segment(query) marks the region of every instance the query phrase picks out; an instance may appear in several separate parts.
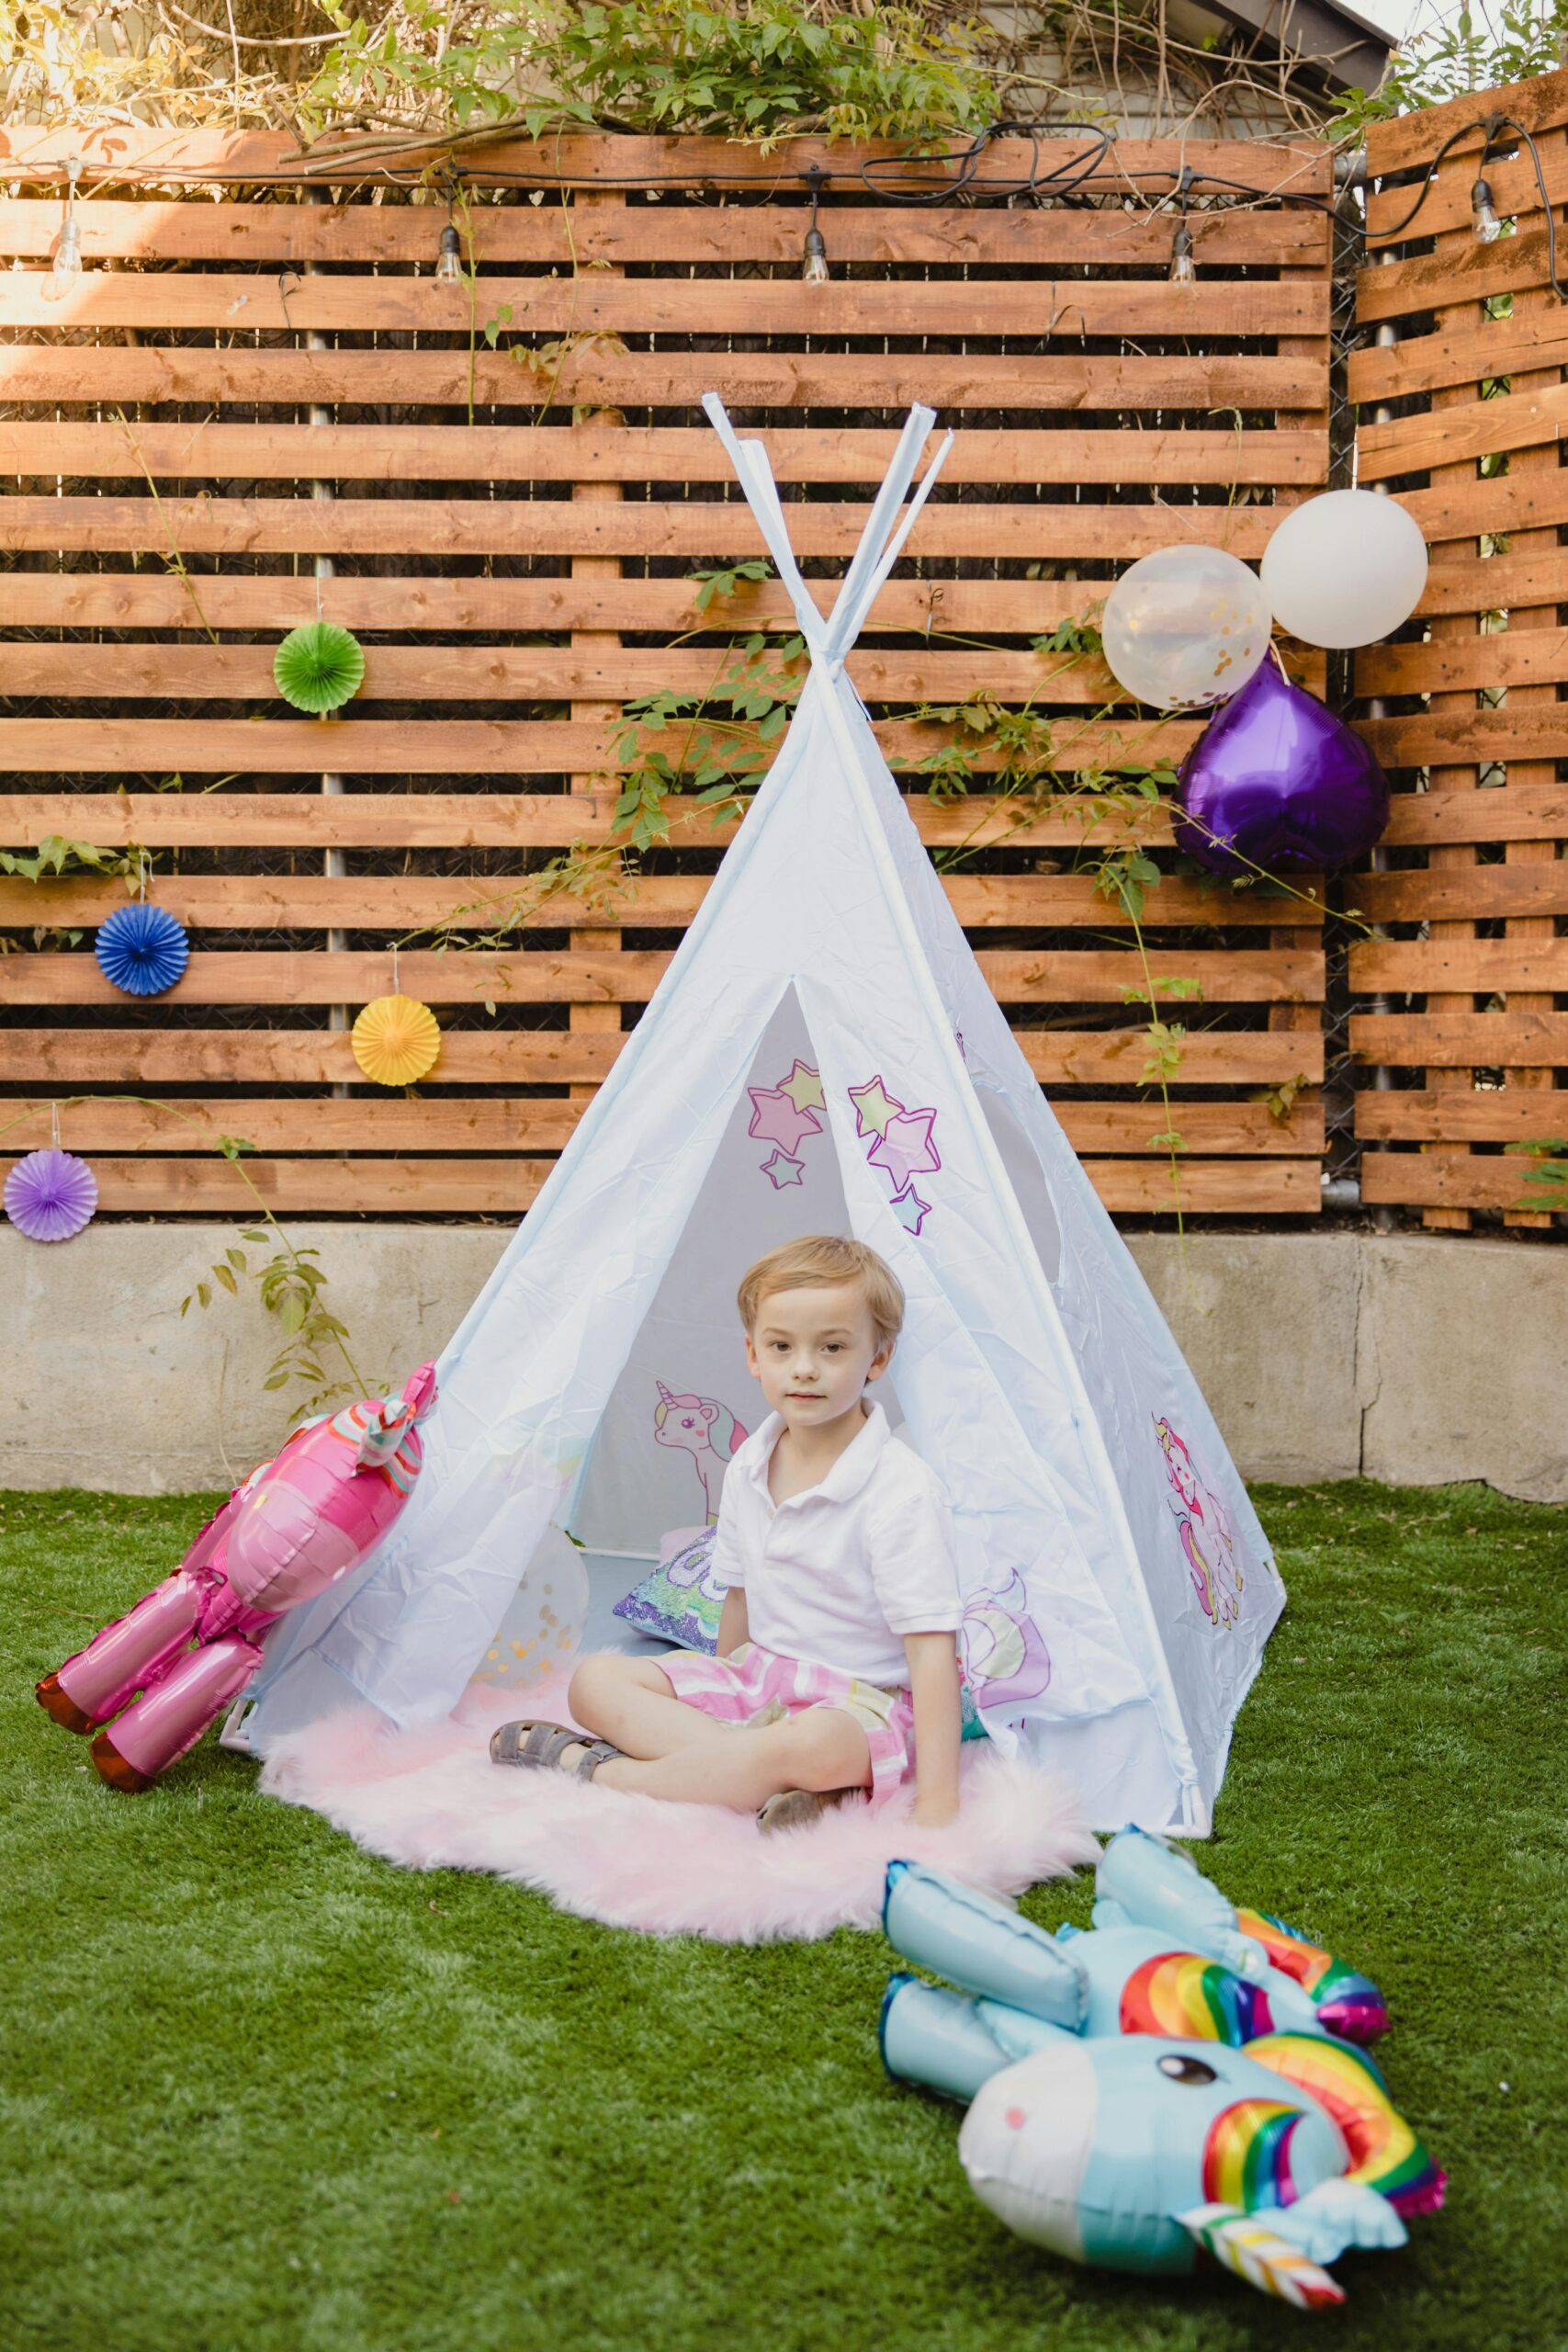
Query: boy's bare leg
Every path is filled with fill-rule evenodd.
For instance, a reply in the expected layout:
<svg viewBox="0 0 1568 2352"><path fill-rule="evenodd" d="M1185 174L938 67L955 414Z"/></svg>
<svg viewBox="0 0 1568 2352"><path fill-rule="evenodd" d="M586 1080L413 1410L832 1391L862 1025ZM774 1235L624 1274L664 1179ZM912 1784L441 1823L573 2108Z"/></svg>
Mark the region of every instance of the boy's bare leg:
<svg viewBox="0 0 1568 2352"><path fill-rule="evenodd" d="M572 1673L568 1701L576 1721L633 1758L660 1759L694 1746L728 1738L732 1728L675 1697L671 1683L656 1663L611 1652L587 1656Z"/></svg>
<svg viewBox="0 0 1568 2352"><path fill-rule="evenodd" d="M844 1711L818 1705L744 1736L687 1743L654 1760L637 1760L629 1756L602 1764L592 1778L597 1784L677 1801L713 1804L752 1813L786 1788L825 1791L869 1785L872 1777L869 1744L864 1728ZM570 1750L562 1760L569 1768L575 1758Z"/></svg>

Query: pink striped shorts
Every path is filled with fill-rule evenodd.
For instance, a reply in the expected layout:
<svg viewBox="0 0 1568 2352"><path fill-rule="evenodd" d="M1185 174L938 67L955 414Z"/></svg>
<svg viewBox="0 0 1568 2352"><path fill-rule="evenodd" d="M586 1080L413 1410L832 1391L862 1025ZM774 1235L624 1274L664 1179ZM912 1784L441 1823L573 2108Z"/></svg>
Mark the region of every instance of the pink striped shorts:
<svg viewBox="0 0 1568 2352"><path fill-rule="evenodd" d="M873 1807L884 1804L913 1772L913 1707L908 1690L884 1689L829 1667L771 1653L755 1643L746 1643L723 1658L686 1651L662 1654L657 1661L678 1699L718 1721L743 1724L776 1700L792 1715L815 1706L837 1707L851 1715L866 1733L871 1759Z"/></svg>

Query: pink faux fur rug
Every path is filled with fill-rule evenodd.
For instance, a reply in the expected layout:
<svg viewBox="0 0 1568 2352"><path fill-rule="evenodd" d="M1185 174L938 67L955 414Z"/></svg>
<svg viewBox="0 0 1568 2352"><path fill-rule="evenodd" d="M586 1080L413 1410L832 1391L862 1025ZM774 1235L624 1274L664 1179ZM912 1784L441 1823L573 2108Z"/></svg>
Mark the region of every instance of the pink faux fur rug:
<svg viewBox="0 0 1568 2352"><path fill-rule="evenodd" d="M848 1804L799 1829L763 1836L751 1817L712 1807L671 1804L581 1783L563 1774L498 1770L488 1758L490 1731L517 1710L517 1695L472 1685L453 1719L418 1731L397 1733L372 1708L357 1707L275 1743L260 1781L266 1792L318 1811L364 1848L406 1867L480 1869L546 1893L562 1908L614 1926L740 1942L820 1938L845 1925L869 1929L879 1924L886 1861L897 1856L916 1858L1008 1894L1067 1872L1099 1853L1069 1782L974 1742L964 1748L960 1819L944 1831L911 1827L905 1796L875 1814L864 1803ZM564 1673L527 1692L529 1714L567 1722Z"/></svg>

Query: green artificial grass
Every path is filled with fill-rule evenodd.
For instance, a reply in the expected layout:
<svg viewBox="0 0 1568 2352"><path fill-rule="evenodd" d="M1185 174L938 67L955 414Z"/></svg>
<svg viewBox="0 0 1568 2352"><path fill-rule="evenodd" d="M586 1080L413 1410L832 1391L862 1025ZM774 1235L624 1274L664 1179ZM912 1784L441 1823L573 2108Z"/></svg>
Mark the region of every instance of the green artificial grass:
<svg viewBox="0 0 1568 2352"><path fill-rule="evenodd" d="M1447 2211L1415 2222L1405 2253L1343 2259L1348 2308L1318 2320L1267 2302L1233 2279L1140 2283L1068 2267L1012 2238L970 2196L956 2160L957 2110L885 2079L874 2029L889 1954L875 1934L752 1951L605 1931L481 1876L405 1873L365 1856L315 1816L257 1797L254 1767L207 1744L145 1797L113 1796L31 1701L32 1682L172 1566L212 1498L0 1497L0 2345L14 2352L1235 2352L1324 2337L1358 2352L1552 2351L1568 2342L1563 2115L1568 2100L1568 1894L1563 1866L1568 1516L1466 1487L1414 1493L1348 1485L1258 1493L1292 1597L1238 1729L1214 1838L1199 1858L1230 1895L1291 1917L1380 1980L1395 2017L1382 2056L1395 2099L1451 2177ZM1089 1881L1029 1897L1032 1917L1087 1921Z"/></svg>

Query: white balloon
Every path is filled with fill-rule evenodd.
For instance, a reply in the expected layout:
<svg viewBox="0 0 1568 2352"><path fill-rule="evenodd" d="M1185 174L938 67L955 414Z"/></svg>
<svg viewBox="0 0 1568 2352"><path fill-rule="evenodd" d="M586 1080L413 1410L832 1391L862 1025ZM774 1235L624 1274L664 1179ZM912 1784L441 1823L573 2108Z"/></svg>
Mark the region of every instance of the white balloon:
<svg viewBox="0 0 1568 2352"><path fill-rule="evenodd" d="M1392 498L1361 489L1327 492L1288 512L1273 532L1261 561L1261 579L1280 628L1303 642L1332 649L1359 648L1382 639L1410 616L1420 598L1427 573L1427 549L1418 524Z"/></svg>
<svg viewBox="0 0 1568 2352"><path fill-rule="evenodd" d="M1269 605L1258 577L1241 560L1216 548L1197 544L1163 548L1134 562L1115 584L1106 600L1102 620L1104 658L1118 681L1135 699L1161 709L1195 709L1232 697L1253 676L1267 654L1270 639Z"/></svg>
<svg viewBox="0 0 1568 2352"><path fill-rule="evenodd" d="M589 1602L589 1579L580 1551L554 1524L547 1527L530 1561L486 1653L475 1670L473 1680L517 1690L544 1679L554 1669L569 1662L576 1652L586 1620Z"/></svg>

